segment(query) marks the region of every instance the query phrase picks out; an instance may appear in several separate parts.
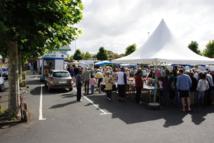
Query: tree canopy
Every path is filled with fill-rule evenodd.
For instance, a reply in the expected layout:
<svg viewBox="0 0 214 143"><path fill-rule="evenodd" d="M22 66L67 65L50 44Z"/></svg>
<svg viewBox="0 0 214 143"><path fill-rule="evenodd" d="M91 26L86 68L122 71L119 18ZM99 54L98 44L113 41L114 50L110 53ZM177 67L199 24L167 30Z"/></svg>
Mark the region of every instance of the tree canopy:
<svg viewBox="0 0 214 143"><path fill-rule="evenodd" d="M74 54L73 57L74 60L78 60L78 61L83 59L81 51L78 49L77 49Z"/></svg>
<svg viewBox="0 0 214 143"><path fill-rule="evenodd" d="M97 60L107 60L108 58L107 52L104 47L101 47L98 52L96 56Z"/></svg>
<svg viewBox="0 0 214 143"><path fill-rule="evenodd" d="M9 107L13 112L17 111L18 103L18 92L19 88L18 79L17 65L20 65L20 57L25 58L23 59L35 58L42 55L48 51L54 50L68 44L78 36L81 31L73 25L79 22L82 18L82 14L83 6L80 0L0 0L0 50L2 55L4 56L8 55L9 63L8 62L9 70Z"/></svg>
<svg viewBox="0 0 214 143"><path fill-rule="evenodd" d="M84 60L88 60L92 58L92 55L88 52L84 53L83 54L83 58Z"/></svg>
<svg viewBox="0 0 214 143"><path fill-rule="evenodd" d="M108 50L107 52L108 58L109 59L111 60L116 59L120 57L118 54Z"/></svg>
<svg viewBox="0 0 214 143"><path fill-rule="evenodd" d="M0 5L0 38L6 41L16 41L20 50L25 52L22 53L27 57L37 57L41 55L46 51L55 49L63 46L68 44L77 37L80 32L77 28L73 26L73 25L81 20L82 16L82 12L83 6L80 0L27 0L1 0ZM2 50L2 45L0 47Z"/></svg>
<svg viewBox="0 0 214 143"><path fill-rule="evenodd" d="M204 55L210 58L214 58L214 40L210 41L209 42L206 46L206 49L204 51Z"/></svg>
<svg viewBox="0 0 214 143"><path fill-rule="evenodd" d="M191 42L188 46L188 48L197 54L201 55L200 54L200 50L198 48L198 43L195 41L191 41Z"/></svg>
<svg viewBox="0 0 214 143"><path fill-rule="evenodd" d="M136 50L136 44L131 44L133 45L130 45L126 48L125 55L126 56L132 53Z"/></svg>

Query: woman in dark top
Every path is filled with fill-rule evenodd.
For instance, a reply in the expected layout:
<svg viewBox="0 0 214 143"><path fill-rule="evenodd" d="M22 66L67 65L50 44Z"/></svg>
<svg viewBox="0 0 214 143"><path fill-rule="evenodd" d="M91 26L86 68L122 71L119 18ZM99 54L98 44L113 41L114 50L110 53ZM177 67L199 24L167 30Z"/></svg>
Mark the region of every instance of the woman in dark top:
<svg viewBox="0 0 214 143"><path fill-rule="evenodd" d="M192 81L192 85L190 91L190 96L193 100L192 101L193 104L197 102L197 98L196 95L197 97L196 92L197 84L198 82L196 78L195 78L193 73L190 73L189 75Z"/></svg>
<svg viewBox="0 0 214 143"><path fill-rule="evenodd" d="M141 70L138 70L135 76L135 81L136 95L136 102L139 103L140 103L141 92L143 87L142 72Z"/></svg>
<svg viewBox="0 0 214 143"><path fill-rule="evenodd" d="M173 73L174 72L170 73L169 78L169 97L171 102L173 102L174 98L175 100L176 94L176 76L177 76L175 72Z"/></svg>
<svg viewBox="0 0 214 143"><path fill-rule="evenodd" d="M82 74L81 76L82 72L81 69L79 69L75 72L77 72L76 78L76 82L77 94L77 100L79 103L81 99L81 95L82 81Z"/></svg>

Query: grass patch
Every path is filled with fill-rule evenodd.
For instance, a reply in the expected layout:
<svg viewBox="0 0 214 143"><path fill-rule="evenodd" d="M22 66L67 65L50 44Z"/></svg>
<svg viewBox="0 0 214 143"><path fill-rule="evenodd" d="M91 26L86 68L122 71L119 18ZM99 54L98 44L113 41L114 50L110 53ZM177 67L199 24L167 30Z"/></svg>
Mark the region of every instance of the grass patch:
<svg viewBox="0 0 214 143"><path fill-rule="evenodd" d="M1 108L0 115L0 121L6 121L4 120L11 121L16 121L17 120L16 115L16 114L8 110L2 110Z"/></svg>

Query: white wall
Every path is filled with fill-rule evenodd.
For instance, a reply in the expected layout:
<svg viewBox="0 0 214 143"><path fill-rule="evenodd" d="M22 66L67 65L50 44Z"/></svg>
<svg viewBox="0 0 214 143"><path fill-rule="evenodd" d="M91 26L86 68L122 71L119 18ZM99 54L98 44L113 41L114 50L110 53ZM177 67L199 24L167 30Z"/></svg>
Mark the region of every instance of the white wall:
<svg viewBox="0 0 214 143"><path fill-rule="evenodd" d="M58 70L63 70L64 68L64 60L60 60L56 59L55 62L55 69Z"/></svg>

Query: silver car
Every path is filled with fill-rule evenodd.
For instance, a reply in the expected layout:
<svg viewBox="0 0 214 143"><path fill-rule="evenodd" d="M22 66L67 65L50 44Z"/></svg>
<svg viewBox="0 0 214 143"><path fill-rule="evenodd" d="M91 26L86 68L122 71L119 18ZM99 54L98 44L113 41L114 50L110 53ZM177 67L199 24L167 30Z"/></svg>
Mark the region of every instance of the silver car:
<svg viewBox="0 0 214 143"><path fill-rule="evenodd" d="M65 70L52 70L49 75L46 79L46 85L49 91L52 89L68 89L70 92L73 88L73 82L72 77L71 77L69 72Z"/></svg>

